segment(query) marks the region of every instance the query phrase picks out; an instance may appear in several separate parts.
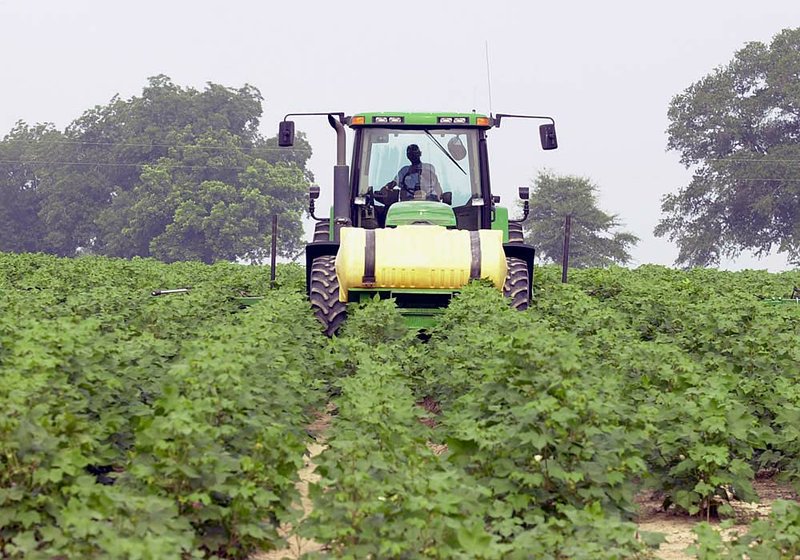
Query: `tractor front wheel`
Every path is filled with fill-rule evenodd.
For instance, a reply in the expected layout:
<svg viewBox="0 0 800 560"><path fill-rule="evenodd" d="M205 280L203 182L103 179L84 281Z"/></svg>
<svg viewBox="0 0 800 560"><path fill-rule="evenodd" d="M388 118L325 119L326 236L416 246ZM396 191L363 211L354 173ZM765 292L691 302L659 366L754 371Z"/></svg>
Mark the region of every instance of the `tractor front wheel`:
<svg viewBox="0 0 800 560"><path fill-rule="evenodd" d="M506 257L508 270L503 289L503 294L511 300L510 304L515 310L523 311L527 309L529 305L530 287L530 279L527 264L524 260L513 257Z"/></svg>
<svg viewBox="0 0 800 560"><path fill-rule="evenodd" d="M326 255L315 258L312 263L310 278L309 295L311 306L317 318L323 325L325 334L330 337L334 335L339 329L346 316L346 304L339 301L339 283L335 269L335 256Z"/></svg>

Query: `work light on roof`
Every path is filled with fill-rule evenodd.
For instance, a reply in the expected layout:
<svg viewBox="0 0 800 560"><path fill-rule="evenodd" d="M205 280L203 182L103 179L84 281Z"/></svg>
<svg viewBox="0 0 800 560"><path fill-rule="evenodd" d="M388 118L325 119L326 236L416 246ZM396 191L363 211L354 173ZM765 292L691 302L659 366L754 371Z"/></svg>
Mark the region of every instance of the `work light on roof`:
<svg viewBox="0 0 800 560"><path fill-rule="evenodd" d="M372 123L377 124L400 124L404 123L404 117L400 116L373 116Z"/></svg>
<svg viewBox="0 0 800 560"><path fill-rule="evenodd" d="M440 116L436 121L440 124L459 124L463 125L465 124L469 124L469 119L466 117L444 117Z"/></svg>

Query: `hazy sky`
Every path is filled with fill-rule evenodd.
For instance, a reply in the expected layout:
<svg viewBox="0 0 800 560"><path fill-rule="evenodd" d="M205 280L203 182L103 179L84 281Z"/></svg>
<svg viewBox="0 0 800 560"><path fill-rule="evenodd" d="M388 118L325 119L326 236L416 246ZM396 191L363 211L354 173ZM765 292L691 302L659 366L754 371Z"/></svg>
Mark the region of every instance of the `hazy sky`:
<svg viewBox="0 0 800 560"><path fill-rule="evenodd" d="M177 85L201 88L209 81L236 88L246 83L257 86L265 98L261 128L264 135L274 136L283 113L309 111L465 111L548 114L556 119L560 148L550 152L540 151L536 122L510 120L491 132L490 151L493 190L511 207L518 186L528 184L540 169L589 177L600 187L600 207L620 216L627 229L642 238L633 252L635 263L671 264L678 252L675 246L651 234L660 216L660 198L687 183L691 175L678 162L678 153L666 151L667 108L671 98L731 58L748 41L769 42L781 29L800 26L799 0L716 0L539 2L406 0L401 2L361 1L190 1L0 0L0 45L4 77L0 99L0 135L5 135L17 120L54 123L60 130L87 109L108 102L113 95L139 95L149 76L166 73ZM322 203L329 202L336 138L324 119L304 119L296 124L309 135L314 151L310 165L323 191ZM744 257L724 266L780 269L786 266L781 256L758 260ZM485 45L488 41L492 98L489 106Z"/></svg>

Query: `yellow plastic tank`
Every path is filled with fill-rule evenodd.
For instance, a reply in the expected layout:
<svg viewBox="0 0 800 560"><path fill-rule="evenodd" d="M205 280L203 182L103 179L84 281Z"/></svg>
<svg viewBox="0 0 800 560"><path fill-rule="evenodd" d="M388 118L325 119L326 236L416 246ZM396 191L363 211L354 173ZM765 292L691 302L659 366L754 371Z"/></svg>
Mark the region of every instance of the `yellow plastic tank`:
<svg viewBox="0 0 800 560"><path fill-rule="evenodd" d="M501 291L507 274L507 266L502 244L502 230L481 230L474 232L463 230L447 229L441 226L415 224L375 230L344 227L340 230L340 247L336 257L336 270L340 286L340 301L347 302L349 289L354 288L440 289L457 289L463 287L473 278L489 279Z"/></svg>

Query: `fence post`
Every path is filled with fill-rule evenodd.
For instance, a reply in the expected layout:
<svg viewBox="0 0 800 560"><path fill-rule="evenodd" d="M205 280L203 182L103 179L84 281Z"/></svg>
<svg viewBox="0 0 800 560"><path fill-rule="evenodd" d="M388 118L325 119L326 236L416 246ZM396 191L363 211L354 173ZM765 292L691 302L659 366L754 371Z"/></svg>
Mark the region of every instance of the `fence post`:
<svg viewBox="0 0 800 560"><path fill-rule="evenodd" d="M272 218L271 252L271 259L270 282L270 290L275 288L276 271L277 247L278 221L278 215L273 213Z"/></svg>
<svg viewBox="0 0 800 560"><path fill-rule="evenodd" d="M567 214L565 218L564 233L564 239L562 259L562 283L567 283L567 275L569 260L569 251L571 228L571 214Z"/></svg>

